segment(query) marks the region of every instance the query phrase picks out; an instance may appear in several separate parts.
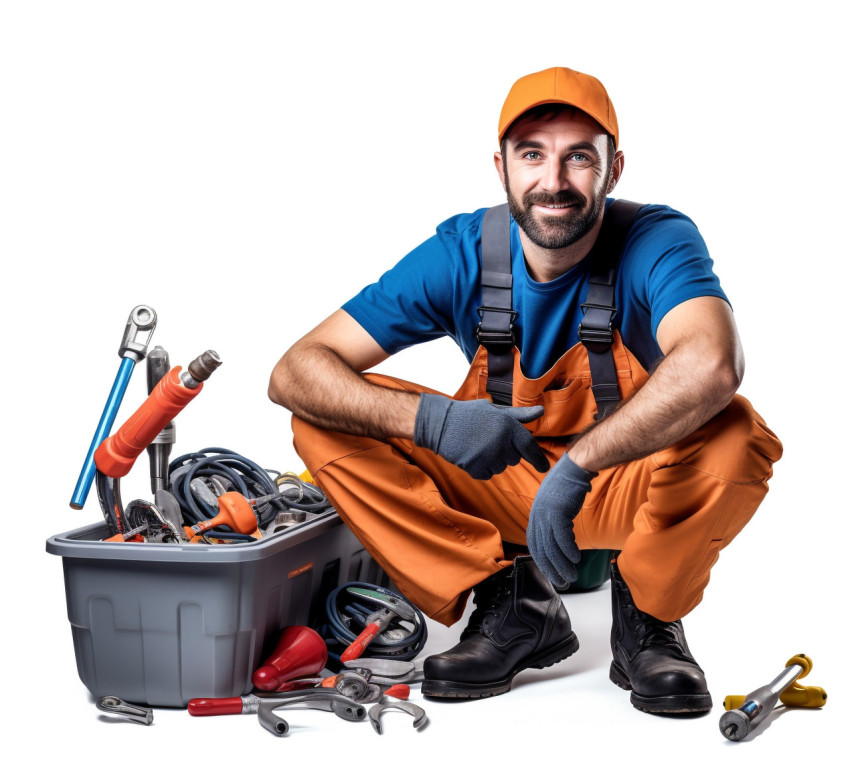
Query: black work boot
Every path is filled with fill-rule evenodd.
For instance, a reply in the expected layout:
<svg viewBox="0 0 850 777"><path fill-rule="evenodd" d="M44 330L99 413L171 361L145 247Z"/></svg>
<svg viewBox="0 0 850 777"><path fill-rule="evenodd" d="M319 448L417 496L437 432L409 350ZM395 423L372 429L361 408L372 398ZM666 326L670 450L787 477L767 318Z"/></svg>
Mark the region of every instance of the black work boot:
<svg viewBox="0 0 850 777"><path fill-rule="evenodd" d="M480 699L510 691L514 675L527 668L545 668L568 657L578 649L578 640L571 628L570 620L559 596L528 555L515 558L514 563L473 587L475 608L458 644L446 652L428 657L424 664L424 679L421 689L424 696Z"/></svg>
<svg viewBox="0 0 850 777"><path fill-rule="evenodd" d="M637 608L630 592L619 571L615 560L611 565L613 619L611 641L613 657L609 677L619 687L631 691L631 703L640 710L652 713L675 714L707 712L713 706L703 672L690 653L680 620L669 623L657 619Z"/></svg>

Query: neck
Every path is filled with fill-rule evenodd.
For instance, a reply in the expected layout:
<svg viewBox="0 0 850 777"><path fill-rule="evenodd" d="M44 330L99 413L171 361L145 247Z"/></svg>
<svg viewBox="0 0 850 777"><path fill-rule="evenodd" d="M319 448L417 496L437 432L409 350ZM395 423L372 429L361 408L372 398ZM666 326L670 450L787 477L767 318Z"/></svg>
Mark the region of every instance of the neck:
<svg viewBox="0 0 850 777"><path fill-rule="evenodd" d="M536 244L529 239L525 232L520 229L520 239L529 273L536 282L549 282L561 276L585 258L595 243L602 225L602 217L600 217L588 233L574 243L566 247L557 249L546 249Z"/></svg>

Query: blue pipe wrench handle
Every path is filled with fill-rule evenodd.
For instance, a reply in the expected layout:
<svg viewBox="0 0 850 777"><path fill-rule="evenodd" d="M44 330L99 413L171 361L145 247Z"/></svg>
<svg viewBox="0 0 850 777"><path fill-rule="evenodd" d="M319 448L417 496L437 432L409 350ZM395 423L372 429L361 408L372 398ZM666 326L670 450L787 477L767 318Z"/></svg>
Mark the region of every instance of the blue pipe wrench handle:
<svg viewBox="0 0 850 777"><path fill-rule="evenodd" d="M136 363L134 358L126 357L122 361L91 443L78 479L70 504L73 509L82 509L89 493L94 479L96 468L94 457L95 452L100 445L109 435L121 404Z"/></svg>

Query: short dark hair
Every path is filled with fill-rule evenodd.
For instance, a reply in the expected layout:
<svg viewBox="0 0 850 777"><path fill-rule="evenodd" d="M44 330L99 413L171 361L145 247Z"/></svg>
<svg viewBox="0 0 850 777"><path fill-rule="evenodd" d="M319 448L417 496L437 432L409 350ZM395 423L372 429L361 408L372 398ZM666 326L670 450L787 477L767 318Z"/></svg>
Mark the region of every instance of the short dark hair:
<svg viewBox="0 0 850 777"><path fill-rule="evenodd" d="M582 111L574 106L560 103L546 103L530 109L519 116L509 126L503 134L500 149L503 159L506 153L507 138L511 131L518 121L527 119L534 120L553 119L568 111ZM609 168L612 163L616 148L613 135L608 134Z"/></svg>

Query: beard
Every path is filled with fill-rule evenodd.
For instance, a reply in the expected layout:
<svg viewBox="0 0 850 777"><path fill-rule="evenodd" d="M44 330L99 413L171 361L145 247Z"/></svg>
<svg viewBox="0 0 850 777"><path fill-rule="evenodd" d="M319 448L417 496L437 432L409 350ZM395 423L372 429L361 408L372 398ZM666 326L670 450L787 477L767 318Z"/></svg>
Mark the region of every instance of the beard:
<svg viewBox="0 0 850 777"><path fill-rule="evenodd" d="M567 190L554 195L538 192L531 192L522 196L522 204L513 196L505 170L505 181L510 212L516 222L533 243L545 249L558 249L567 247L575 243L590 231L603 213L606 197L606 187L602 186L599 193L590 201L580 193ZM573 206L572 210L563 216L538 216L531 207L535 205L554 205L556 204Z"/></svg>

